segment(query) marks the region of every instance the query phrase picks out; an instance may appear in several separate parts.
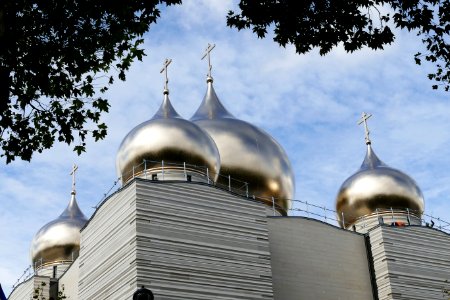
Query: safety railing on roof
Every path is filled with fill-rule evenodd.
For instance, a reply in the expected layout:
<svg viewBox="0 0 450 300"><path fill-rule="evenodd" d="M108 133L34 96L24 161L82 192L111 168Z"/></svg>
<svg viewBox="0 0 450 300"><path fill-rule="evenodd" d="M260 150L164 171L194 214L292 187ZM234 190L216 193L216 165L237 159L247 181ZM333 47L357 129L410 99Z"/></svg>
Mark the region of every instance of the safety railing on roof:
<svg viewBox="0 0 450 300"><path fill-rule="evenodd" d="M31 278L31 277L35 275L32 265L29 265L24 271L22 274L12 286L12 290L14 290L17 286Z"/></svg>
<svg viewBox="0 0 450 300"><path fill-rule="evenodd" d="M94 208L98 208L101 203L108 197L122 180L124 177L128 181L136 177L151 179L154 174L161 174L164 181L164 173L171 168L175 167L184 174L184 180L189 181L192 179L189 173L192 172L203 175L207 183L239 195L261 200L267 203L272 203L272 207L275 215L280 208L277 203L287 201L291 203L289 211L292 215L298 215L312 217L328 223L346 228L352 224L345 221L358 219L363 221L378 213L386 215L387 213L396 214L402 212L407 214L407 220L410 216L419 219L423 226L435 227L450 234L450 223L438 217L434 217L425 213L406 208L405 209L393 208L376 209L374 214L361 217L343 213L339 214L335 210L306 201L295 199L279 199L275 197L264 197L249 194L250 187L248 183L231 177L230 175L222 174L216 174L211 170L204 166L193 165L185 163L181 164L167 162L163 161L143 160L143 162L132 168L132 170L117 178L112 187L105 193L100 201ZM214 183L213 179L216 175L219 179Z"/></svg>
<svg viewBox="0 0 450 300"><path fill-rule="evenodd" d="M439 217L436 217L423 212L407 208L402 209L400 208L381 208L375 209L374 213L364 216L356 218L354 215L341 213L341 215L335 210L306 201L292 199L288 200L292 203L292 208L290 209L291 215L312 217L325 222L345 228L349 227L351 225L344 220L357 219L358 223L365 223L375 216L382 216L387 218L391 217L394 222L397 216L404 215L406 220L413 218L417 219L420 223L423 226L435 228L450 234L450 223Z"/></svg>
<svg viewBox="0 0 450 300"><path fill-rule="evenodd" d="M44 268L49 265L62 264L66 263L69 264L70 264L75 261L78 256L78 251L73 251L71 254L70 258L66 259L56 260L51 260L47 261L42 258L42 257L34 262L34 271L35 273L39 271L40 269Z"/></svg>
<svg viewBox="0 0 450 300"><path fill-rule="evenodd" d="M203 177L203 181L207 183L231 192L248 197L254 196L249 194L249 185L247 182L233 178L229 175L220 174L216 174L214 170L210 170L208 167L184 163L182 164L163 161L143 160L140 164L133 166L131 170L123 174L116 179L111 187L104 195L94 208L97 208L115 189L120 182L127 182L137 177L154 180L165 180L172 177L167 175L182 174L185 181L195 181L197 177ZM213 180L217 177L216 181Z"/></svg>
<svg viewBox="0 0 450 300"><path fill-rule="evenodd" d="M33 265L29 265L25 270L23 273L12 286L12 290L14 290L17 286L31 278L33 276L38 274L38 271L47 266L51 265L64 264L64 263L69 264L73 263L74 261L78 256L78 252L72 252L70 259L60 260L55 261L55 260L50 261L46 261L42 258L39 259L35 261Z"/></svg>

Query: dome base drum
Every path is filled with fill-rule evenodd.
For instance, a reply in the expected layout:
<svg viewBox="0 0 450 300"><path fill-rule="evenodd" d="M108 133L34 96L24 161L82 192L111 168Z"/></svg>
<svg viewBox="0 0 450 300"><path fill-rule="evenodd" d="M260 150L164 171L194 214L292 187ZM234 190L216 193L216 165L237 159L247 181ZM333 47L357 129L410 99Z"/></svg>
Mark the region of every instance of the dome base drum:
<svg viewBox="0 0 450 300"><path fill-rule="evenodd" d="M160 180L164 181L168 180L185 181L192 181L208 183L214 182L213 179L217 178L216 174L210 172L207 167L194 166L185 164L181 165L164 161L158 162L151 162L144 161L144 163L134 168L131 176L123 178L127 182L136 177L152 180Z"/></svg>
<svg viewBox="0 0 450 300"><path fill-rule="evenodd" d="M387 209L379 210L377 209L375 213L370 214L359 217L353 224L346 223L345 218L341 218L341 227L354 231L361 233L366 233L372 228L380 224L392 226L422 225L422 221L420 215L409 211L408 209Z"/></svg>

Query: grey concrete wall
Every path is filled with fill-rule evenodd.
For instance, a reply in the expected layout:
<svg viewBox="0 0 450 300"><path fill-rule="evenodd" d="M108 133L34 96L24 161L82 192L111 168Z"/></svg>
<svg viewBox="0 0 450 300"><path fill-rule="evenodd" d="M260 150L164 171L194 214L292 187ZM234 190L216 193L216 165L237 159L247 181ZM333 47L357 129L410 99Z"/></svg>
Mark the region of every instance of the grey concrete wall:
<svg viewBox="0 0 450 300"><path fill-rule="evenodd" d="M282 300L373 300L373 295L364 236L347 230L343 230L334 226L312 219L300 217L268 217L269 238L271 254L272 271L275 300Z"/></svg>
<svg viewBox="0 0 450 300"><path fill-rule="evenodd" d="M397 227L385 226L379 226L369 232L371 246L374 259L374 266L379 296L379 300L403 299L414 300L436 300L449 299L450 295L445 295L444 290L450 290L450 236L442 231L426 227L416 226Z"/></svg>
<svg viewBox="0 0 450 300"><path fill-rule="evenodd" d="M65 295L66 296L68 300L78 300L78 293L79 271L79 261L77 258L66 271L59 279L58 284L58 289L59 291L63 291L63 295Z"/></svg>

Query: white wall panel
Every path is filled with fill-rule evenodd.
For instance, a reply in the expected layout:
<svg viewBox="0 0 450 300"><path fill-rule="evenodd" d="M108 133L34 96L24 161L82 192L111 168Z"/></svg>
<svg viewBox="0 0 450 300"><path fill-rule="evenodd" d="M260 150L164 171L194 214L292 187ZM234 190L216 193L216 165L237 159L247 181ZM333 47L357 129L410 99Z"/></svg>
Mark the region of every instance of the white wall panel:
<svg viewBox="0 0 450 300"><path fill-rule="evenodd" d="M269 217L269 236L272 264L273 280L275 299L280 300L372 300L373 296L369 266L364 236L317 220L301 217Z"/></svg>

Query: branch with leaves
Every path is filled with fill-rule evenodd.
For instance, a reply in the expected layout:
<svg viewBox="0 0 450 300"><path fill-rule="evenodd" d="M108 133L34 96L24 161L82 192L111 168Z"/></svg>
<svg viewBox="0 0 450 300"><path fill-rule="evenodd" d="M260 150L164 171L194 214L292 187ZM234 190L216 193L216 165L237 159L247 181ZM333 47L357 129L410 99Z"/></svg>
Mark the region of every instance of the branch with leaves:
<svg viewBox="0 0 450 300"><path fill-rule="evenodd" d="M79 154L86 150L86 140L89 135L97 141L104 138L107 132L107 125L100 121L102 114L108 112L109 106L107 99L98 96L107 91L114 78L126 80L125 74L134 60L141 60L144 55L142 35L149 30L150 25L156 22L160 14L158 5L180 4L181 0L134 1L128 2L88 0L69 1L13 0L3 0L0 4L0 152L8 164L16 158L30 161L34 152L40 152L53 146L55 141L71 144L75 144L74 150Z"/></svg>
<svg viewBox="0 0 450 300"><path fill-rule="evenodd" d="M250 28L260 38L264 38L273 27L275 42L284 47L289 44L294 45L297 53L304 54L317 47L321 55L327 54L335 47L341 44L347 52L352 52L365 47L376 50L382 49L387 45L394 42L395 37L391 29L392 26L406 30L415 32L425 45L427 53L418 52L414 57L415 61L419 66L424 60L435 65L435 69L433 73L428 74L428 78L434 81L432 89L442 88L447 92L450 88L450 0L364 0L360 1L350 0L346 1L338 0L308 0L304 1L292 0L267 0L263 1L241 0L239 4L239 11L230 11L227 18L227 25L239 30Z"/></svg>

